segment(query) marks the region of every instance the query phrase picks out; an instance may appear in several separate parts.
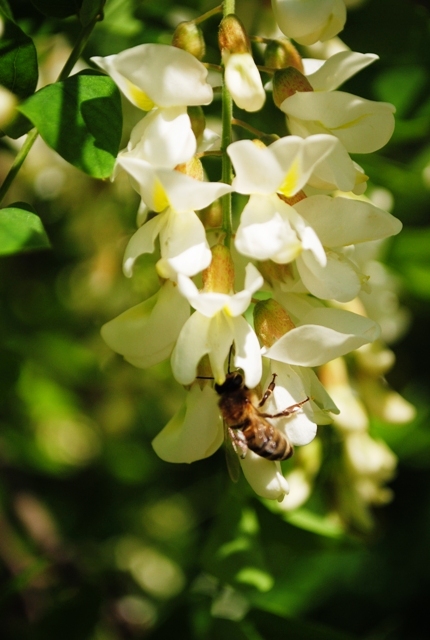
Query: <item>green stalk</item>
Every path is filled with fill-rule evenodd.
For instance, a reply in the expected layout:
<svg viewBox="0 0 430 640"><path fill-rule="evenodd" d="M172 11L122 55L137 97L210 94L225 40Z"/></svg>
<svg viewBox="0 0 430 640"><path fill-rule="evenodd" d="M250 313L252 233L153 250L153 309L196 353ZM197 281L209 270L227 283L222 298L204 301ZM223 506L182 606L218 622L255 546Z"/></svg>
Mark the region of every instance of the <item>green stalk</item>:
<svg viewBox="0 0 430 640"><path fill-rule="evenodd" d="M3 183L0 188L0 204L8 191L38 136L38 130L35 128L29 132L25 141L17 155ZM86 45L93 29L99 20L97 15L87 26L83 27L71 53L58 77L57 81L61 81L68 77L74 66L80 57L82 52Z"/></svg>
<svg viewBox="0 0 430 640"><path fill-rule="evenodd" d="M222 181L227 184L231 185L233 177L231 161L226 151L232 139L232 125L233 105L231 96L226 87L225 82L223 82L222 95L222 134L221 149L223 154L222 165ZM230 192L221 198L223 217L222 227L225 234L224 245L229 247L233 231L232 210L232 197ZM223 17L235 12L235 0L225 0L223 6Z"/></svg>

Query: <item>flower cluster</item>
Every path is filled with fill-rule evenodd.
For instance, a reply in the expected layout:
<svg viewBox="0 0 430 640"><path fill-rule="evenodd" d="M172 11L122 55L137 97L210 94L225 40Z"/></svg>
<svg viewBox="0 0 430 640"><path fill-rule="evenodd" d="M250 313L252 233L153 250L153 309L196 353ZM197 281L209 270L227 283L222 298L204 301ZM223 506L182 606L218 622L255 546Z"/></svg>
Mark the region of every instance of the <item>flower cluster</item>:
<svg viewBox="0 0 430 640"><path fill-rule="evenodd" d="M264 73L271 73L274 104L285 114L289 136L269 136L231 118L231 98L237 107L250 113L264 108L266 92L253 56L250 41L238 17L232 14L223 17L219 31L220 63L219 76L223 89L223 133L220 151L217 136L206 128L203 107L214 99L207 68L199 59L204 51L202 35L196 23L179 24L171 45L145 43L116 55L92 60L112 77L127 99L146 114L133 129L127 147L118 155L116 172L127 171L131 186L141 196L140 226L129 242L124 255L124 275L132 277L136 259L142 254L160 251L156 266L161 289L152 297L104 325L101 333L108 345L136 367L148 367L170 357L174 378L189 389L184 405L152 442L156 453L166 461L188 463L214 454L225 438L215 385L222 385L232 368L241 370L246 388L265 390L276 373L276 381L262 408L252 410L269 415L286 413L272 422L291 445L306 445L315 438L317 424L328 424L339 410L313 370L379 338L379 327L371 318L341 307L372 287L372 280L357 258L357 247L398 234L402 223L364 197L367 177L349 153L371 153L387 143L394 129L393 105L371 101L337 90L342 83L375 60L377 56L346 51L334 55L325 61L303 60L289 39L266 42ZM271 0L280 29L300 45L333 38L343 26L347 14L343 0ZM258 495L281 501L289 490L278 459L262 447L238 452L244 475ZM221 156L223 181L208 182L201 159L208 154ZM222 212L206 229L198 212L209 207ZM232 192L249 197L243 209L231 215ZM244 125L244 138L232 141L231 123ZM284 409L299 404L300 408L287 414Z"/></svg>

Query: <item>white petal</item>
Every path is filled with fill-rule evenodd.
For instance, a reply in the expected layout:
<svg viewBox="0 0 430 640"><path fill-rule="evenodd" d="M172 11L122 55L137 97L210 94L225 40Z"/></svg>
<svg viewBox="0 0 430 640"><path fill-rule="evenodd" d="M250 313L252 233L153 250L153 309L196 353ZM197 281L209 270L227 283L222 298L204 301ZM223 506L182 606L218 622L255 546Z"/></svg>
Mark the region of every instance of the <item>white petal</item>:
<svg viewBox="0 0 430 640"><path fill-rule="evenodd" d="M158 435L152 440L152 446L159 457L167 462L182 463L188 463L205 458L213 454L221 445L223 441L223 429L222 420L219 413L217 393L209 386L205 386L202 391L198 385L194 385L186 397L185 406L175 415Z"/></svg>
<svg viewBox="0 0 430 640"><path fill-rule="evenodd" d="M191 54L179 48L162 44L142 44L110 57L110 67L115 69L116 73L120 75L142 91L159 107L186 106L194 106L208 104L212 101L213 95L212 89L206 81L207 69ZM130 100L133 96L133 91L123 92ZM100 64L100 59L96 59L96 63Z"/></svg>
<svg viewBox="0 0 430 640"><path fill-rule="evenodd" d="M297 403L305 400L308 395L301 378L290 366L284 363L274 362L271 366L273 373L277 373L276 384L274 391L269 401L264 406L264 411L270 413L275 413L280 412ZM309 444L315 437L317 428L314 420L312 420L312 411L310 403L306 402L302 408L296 411L289 416L284 418L277 419L273 421L274 426L286 435L291 444L299 446ZM268 379L267 384L271 381Z"/></svg>
<svg viewBox="0 0 430 640"><path fill-rule="evenodd" d="M338 137L349 153L371 153L383 147L389 140L394 130L394 106L388 103L367 100L344 92L334 91L332 92L297 92L285 100L280 107L289 117L289 127L292 134L302 135L303 128L307 131L307 135L318 133L330 133Z"/></svg>
<svg viewBox="0 0 430 640"><path fill-rule="evenodd" d="M233 181L233 187L236 192L244 194L251 194L256 193L269 195L275 192L284 179L285 170L271 150L272 145L266 149L256 145L250 140L241 140L228 145L227 152L231 159L236 176Z"/></svg>
<svg viewBox="0 0 430 640"><path fill-rule="evenodd" d="M346 9L343 0L308 0L304 2L300 0L272 0L272 5L276 20L283 33L301 44L308 45L315 43L319 40L324 41L334 37L343 27L346 20Z"/></svg>
<svg viewBox="0 0 430 640"><path fill-rule="evenodd" d="M211 319L210 329L208 335L208 339L210 347L209 358L212 370L216 383L221 384L225 381L225 368L226 362L234 337L234 328L233 319L229 318L224 313L220 312Z"/></svg>
<svg viewBox="0 0 430 640"><path fill-rule="evenodd" d="M308 180L308 184L318 189L333 190L338 189L345 192L351 191L355 188L357 173L356 165L351 159L345 148L338 138L332 136L334 140L334 146L328 155L319 163L314 166L312 173ZM306 140L311 139L316 136L311 136Z"/></svg>
<svg viewBox="0 0 430 640"><path fill-rule="evenodd" d="M402 227L402 223L389 213L368 202L362 200L339 197L333 198L322 195L315 195L296 204L295 208L309 223L316 232L323 245L327 247L336 247L382 239L399 233Z"/></svg>
<svg viewBox="0 0 430 640"><path fill-rule="evenodd" d="M240 460L241 466L246 479L254 491L261 497L281 501L283 497L289 493L289 486L281 471L279 463L268 460L248 450L245 458Z"/></svg>
<svg viewBox="0 0 430 640"><path fill-rule="evenodd" d="M333 299L342 302L348 302L357 296L361 289L361 280L360 276L357 272L357 267L344 255L338 252L330 251L326 252L327 262L326 266L321 266L310 251L305 251L297 259L296 263L299 274L304 284L310 293L324 300Z"/></svg>
<svg viewBox="0 0 430 640"><path fill-rule="evenodd" d="M182 385L189 385L195 380L197 373L197 367L200 359L210 351L209 335L211 320L195 311L187 321L182 328L172 354L171 363L173 375Z"/></svg>
<svg viewBox="0 0 430 640"><path fill-rule="evenodd" d="M126 248L123 261L123 270L126 277L131 277L133 274L134 263L139 256L145 253L152 253L155 248L155 241L163 227L167 224L168 218L166 212L155 216L151 219L143 224L134 234L131 238Z"/></svg>
<svg viewBox="0 0 430 640"><path fill-rule="evenodd" d="M189 305L179 293L177 288L173 283L167 282L156 295L144 302L128 310L102 327L101 332L103 338L112 349L124 356L126 360L139 367L145 368L162 361L170 355L180 332L189 315Z"/></svg>
<svg viewBox="0 0 430 640"><path fill-rule="evenodd" d="M288 206L278 198L256 195L252 195L242 213L239 227L236 234L235 245L238 251L257 260L277 259L277 261L287 262L293 260L301 250L301 244L288 221Z"/></svg>
<svg viewBox="0 0 430 640"><path fill-rule="evenodd" d="M269 148L278 160L284 171L283 184L278 186L277 191L288 197L291 197L304 187L315 167L327 157L332 151L336 143L334 136L323 134L317 134L305 139L295 136L289 136L275 141Z"/></svg>
<svg viewBox="0 0 430 640"><path fill-rule="evenodd" d="M217 182L205 182L194 179L178 171L170 171L161 169L157 171L157 175L166 193L172 207L178 211L199 210L204 208L223 195L232 191L232 187L226 184Z"/></svg>
<svg viewBox="0 0 430 640"><path fill-rule="evenodd" d="M312 310L304 320L302 325L293 329L283 336L265 353L266 357L292 364L308 367L318 366L358 348L364 344L374 341L378 336L380 332L378 325L367 318L344 310L324 308Z"/></svg>
<svg viewBox="0 0 430 640"><path fill-rule="evenodd" d="M251 389L257 386L261 380L262 372L262 366L261 351L258 339L254 331L243 317L233 318L235 351L234 363L235 367L242 369L245 375L245 384Z"/></svg>
<svg viewBox="0 0 430 640"><path fill-rule="evenodd" d="M315 91L330 91L336 89L347 80L379 58L376 54L366 54L350 51L341 51L331 56L316 72L307 75L307 78Z"/></svg>
<svg viewBox="0 0 430 640"><path fill-rule="evenodd" d="M142 158L157 167L172 169L177 165L186 162L192 158L196 151L196 140L191 128L191 123L185 107L173 107L168 109L155 109L144 118L136 125L131 134L131 142L133 150L133 156Z"/></svg>
<svg viewBox="0 0 430 640"><path fill-rule="evenodd" d="M158 212L163 211L169 204L168 198L162 185L157 175L156 169L148 162L140 158L133 157L132 152L118 155L117 163L125 169L132 179L132 185L140 195L143 201L149 209ZM176 173L172 169L172 173Z"/></svg>
<svg viewBox="0 0 430 640"><path fill-rule="evenodd" d="M259 72L252 57L249 53L235 53L228 55L225 64L225 81L228 89L236 105L240 108L250 112L254 112L259 110L263 107L266 97Z"/></svg>
<svg viewBox="0 0 430 640"><path fill-rule="evenodd" d="M157 270L161 277L175 279L179 272L190 277L200 272L210 264L212 256L206 237L205 230L202 223L194 211L185 211L178 213L170 209L166 213L167 218L167 222L160 231L160 241L161 259L157 264Z"/></svg>

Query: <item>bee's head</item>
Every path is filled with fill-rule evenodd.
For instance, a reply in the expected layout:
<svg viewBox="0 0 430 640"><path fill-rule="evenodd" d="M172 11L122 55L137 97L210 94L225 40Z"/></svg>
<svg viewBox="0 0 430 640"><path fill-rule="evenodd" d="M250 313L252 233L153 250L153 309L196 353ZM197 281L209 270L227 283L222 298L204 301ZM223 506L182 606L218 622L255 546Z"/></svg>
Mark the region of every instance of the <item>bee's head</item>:
<svg viewBox="0 0 430 640"><path fill-rule="evenodd" d="M233 371L235 372L228 373L225 380L223 384L215 384L215 388L216 392L220 395L232 393L243 387L243 375L237 371Z"/></svg>

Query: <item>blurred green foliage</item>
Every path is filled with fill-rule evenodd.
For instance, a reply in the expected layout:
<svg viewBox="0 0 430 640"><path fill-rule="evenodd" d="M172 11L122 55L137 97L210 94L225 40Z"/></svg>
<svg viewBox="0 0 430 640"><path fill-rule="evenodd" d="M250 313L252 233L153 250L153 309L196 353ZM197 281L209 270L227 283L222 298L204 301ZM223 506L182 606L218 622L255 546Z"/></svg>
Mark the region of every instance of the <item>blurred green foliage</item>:
<svg viewBox="0 0 430 640"><path fill-rule="evenodd" d="M394 213L406 227L387 249L386 262L401 281L403 299L414 315L409 333L393 347L398 361L388 378L391 385L417 406L417 418L408 426L393 426L374 419L371 433L384 439L399 457L398 476L392 484L394 502L376 511L374 531L363 535L331 520L330 474L336 471L322 467L314 493L303 509L285 514L256 497L242 479L236 486L230 482L221 453L190 466L167 464L157 458L149 443L182 402L183 391L172 379L167 363L146 371L135 369L108 350L99 336L100 325L156 290L152 256L139 261L139 274L130 282L121 275L122 253L135 227L137 199L121 176L114 184L89 179L37 142L4 203L29 200L43 221L53 248L0 258L0 636L8 640L110 640L176 637L231 640L291 639L298 640L419 640L427 637L427 596L430 585L430 432L429 428L430 276L430 92L429 3L403 0L369 0L350 12L342 38L353 50L378 53L382 60L349 81L344 89L367 98L390 101L397 106L397 128L391 143L378 154L356 158L371 177L371 185L388 189L394 195ZM143 42L169 42L173 23L210 9L216 2L155 0L107 0L104 20L96 27L84 56L111 54ZM65 40L73 43L79 28L76 20L47 18L35 8L43 3L18 0L11 4L20 28L35 40L46 82L52 81L58 58L67 59ZM238 1L238 11L251 33L258 33L265 1ZM281 119L270 103L251 120L256 128ZM207 59L217 62L215 18L206 27ZM0 148L0 172L3 177L11 163L13 145L4 139ZM333 450L329 427L321 427L323 448ZM206 169L217 177L218 166L211 160Z"/></svg>

